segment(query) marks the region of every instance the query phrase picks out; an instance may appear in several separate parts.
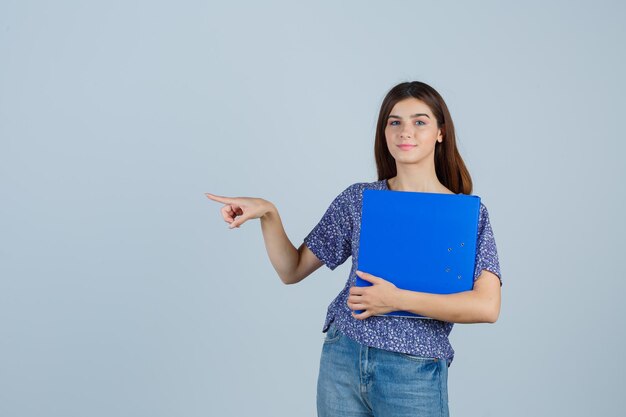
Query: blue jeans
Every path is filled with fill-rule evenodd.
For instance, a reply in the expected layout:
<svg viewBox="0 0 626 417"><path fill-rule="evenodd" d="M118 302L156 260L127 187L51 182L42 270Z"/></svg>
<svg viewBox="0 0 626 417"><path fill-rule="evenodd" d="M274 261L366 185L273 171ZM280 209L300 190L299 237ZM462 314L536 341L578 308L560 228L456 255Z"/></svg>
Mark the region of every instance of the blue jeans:
<svg viewBox="0 0 626 417"><path fill-rule="evenodd" d="M317 417L399 417L406 416L417 417L449 417L447 385L448 363L445 359L422 357L365 346L343 334L332 322L323 343L317 387Z"/></svg>

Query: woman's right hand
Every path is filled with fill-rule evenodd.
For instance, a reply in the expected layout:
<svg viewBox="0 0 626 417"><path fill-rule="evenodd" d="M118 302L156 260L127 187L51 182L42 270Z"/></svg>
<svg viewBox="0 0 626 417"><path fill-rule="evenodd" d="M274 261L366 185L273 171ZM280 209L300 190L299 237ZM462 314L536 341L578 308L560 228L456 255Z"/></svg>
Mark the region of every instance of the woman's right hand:
<svg viewBox="0 0 626 417"><path fill-rule="evenodd" d="M214 195L209 193L204 193L208 198L221 203L226 204L220 209L225 222L230 223L229 229L239 227L248 220L262 217L273 208L272 203L261 198L241 197L227 197Z"/></svg>

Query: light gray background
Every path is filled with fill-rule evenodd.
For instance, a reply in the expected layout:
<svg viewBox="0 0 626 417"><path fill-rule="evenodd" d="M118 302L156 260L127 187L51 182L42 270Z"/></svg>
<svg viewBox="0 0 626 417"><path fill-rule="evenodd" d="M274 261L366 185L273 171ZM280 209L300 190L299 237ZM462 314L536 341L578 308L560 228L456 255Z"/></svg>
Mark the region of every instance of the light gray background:
<svg viewBox="0 0 626 417"><path fill-rule="evenodd" d="M226 5L204 1L140 1L40 2L3 0L0 5L0 416L315 416L315 392L325 310L347 280L350 260L333 272L324 267L296 286L284 286L268 261L258 219L230 231L218 212L221 206L202 194L263 197L277 205L289 238L298 247L340 190L355 182L377 180L373 154L374 127L381 100L393 84L419 79L435 87L447 101L457 129L459 146L480 195L490 212L503 274L502 310L497 324L456 324L450 338L457 355L449 373L450 412L454 416L619 416L626 405L624 351L624 154L624 5L620 2L464 2L255 2Z"/></svg>

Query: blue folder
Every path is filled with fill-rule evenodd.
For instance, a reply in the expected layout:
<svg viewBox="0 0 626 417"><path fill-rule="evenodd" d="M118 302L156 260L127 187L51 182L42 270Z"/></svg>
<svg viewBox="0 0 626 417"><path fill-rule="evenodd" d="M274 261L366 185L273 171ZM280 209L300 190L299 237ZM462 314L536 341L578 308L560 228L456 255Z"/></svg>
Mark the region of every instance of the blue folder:
<svg viewBox="0 0 626 417"><path fill-rule="evenodd" d="M360 237L357 269L392 282L398 288L428 293L447 294L471 290L473 285L480 201L480 197L475 195L432 193L365 189L363 193ZM406 311L394 311L380 316L398 316L425 319L431 318ZM357 276L356 286L365 287L373 285ZM356 310L357 315L364 310Z"/></svg>

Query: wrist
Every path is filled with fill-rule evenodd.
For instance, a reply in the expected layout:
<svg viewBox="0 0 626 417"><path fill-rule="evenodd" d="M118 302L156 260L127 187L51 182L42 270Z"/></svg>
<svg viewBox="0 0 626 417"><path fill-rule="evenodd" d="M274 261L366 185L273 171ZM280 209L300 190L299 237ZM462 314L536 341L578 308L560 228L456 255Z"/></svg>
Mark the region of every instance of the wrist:
<svg viewBox="0 0 626 417"><path fill-rule="evenodd" d="M265 205L265 212L261 217L262 220L267 219L274 216L277 212L277 210L273 203L270 203L272 202L266 200Z"/></svg>
<svg viewBox="0 0 626 417"><path fill-rule="evenodd" d="M392 307L394 308L394 311L398 311L402 310L402 305L403 307L404 303L405 290L396 287L394 296L392 301L393 303Z"/></svg>

